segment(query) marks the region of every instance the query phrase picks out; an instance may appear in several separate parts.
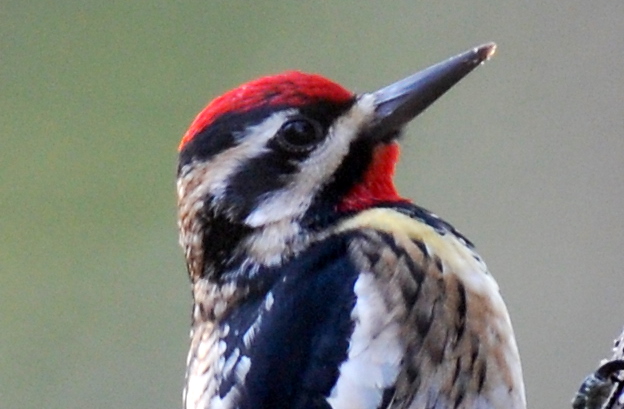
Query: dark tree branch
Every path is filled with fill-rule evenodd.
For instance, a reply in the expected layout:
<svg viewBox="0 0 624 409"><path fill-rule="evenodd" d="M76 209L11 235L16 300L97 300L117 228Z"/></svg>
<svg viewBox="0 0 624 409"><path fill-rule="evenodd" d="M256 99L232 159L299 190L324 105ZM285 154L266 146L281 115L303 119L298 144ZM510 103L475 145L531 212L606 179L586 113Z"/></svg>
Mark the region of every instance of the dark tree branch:
<svg viewBox="0 0 624 409"><path fill-rule="evenodd" d="M624 409L624 330L614 342L613 353L610 360L604 360L596 371L587 376L581 385L572 403L573 409Z"/></svg>

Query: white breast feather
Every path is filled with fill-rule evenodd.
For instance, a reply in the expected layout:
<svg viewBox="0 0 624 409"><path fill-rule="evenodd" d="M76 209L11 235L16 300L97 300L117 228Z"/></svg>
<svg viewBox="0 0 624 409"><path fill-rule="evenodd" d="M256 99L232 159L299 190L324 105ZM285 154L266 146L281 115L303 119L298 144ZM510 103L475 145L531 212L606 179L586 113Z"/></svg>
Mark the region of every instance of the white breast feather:
<svg viewBox="0 0 624 409"><path fill-rule="evenodd" d="M384 302L374 282L375 278L372 273L361 273L355 284L354 289L357 299L351 315L355 325L348 351L348 358L340 367L339 377L327 400L333 409L376 409L381 401L384 389L394 384L400 368L400 362L404 352L403 347L399 341L399 326L391 319Z"/></svg>

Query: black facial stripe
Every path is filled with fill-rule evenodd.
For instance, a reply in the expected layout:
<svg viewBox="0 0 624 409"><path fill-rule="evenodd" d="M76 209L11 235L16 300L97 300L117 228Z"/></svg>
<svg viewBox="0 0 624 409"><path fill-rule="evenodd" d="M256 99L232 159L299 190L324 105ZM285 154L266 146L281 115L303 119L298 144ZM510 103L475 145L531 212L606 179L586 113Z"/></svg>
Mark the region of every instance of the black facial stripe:
<svg viewBox="0 0 624 409"><path fill-rule="evenodd" d="M204 268L202 272L203 276L217 277L227 268L237 246L250 232L249 228L241 224L233 223L222 216L216 216L211 218L204 228L203 244L205 263Z"/></svg>
<svg viewBox="0 0 624 409"><path fill-rule="evenodd" d="M343 214L338 214L336 207L350 190L355 186L362 181L367 169L372 164L374 149L381 144L390 142L400 137L401 131L394 131L382 136L362 134L358 135L352 142L347 155L335 173L333 180L323 188L317 196L304 217L304 221L310 228L322 228L328 224L333 222L337 219L344 216Z"/></svg>
<svg viewBox="0 0 624 409"><path fill-rule="evenodd" d="M272 137L267 144L268 150L259 156L247 160L238 171L228 180L224 202L229 204L240 221L245 218L272 193L281 189L288 185L294 175L300 170L299 165L312 155L315 150L294 152L284 149ZM333 104L323 103L318 103L313 105L305 106L299 109L297 116L313 118L322 128L322 132L325 136L329 128L337 116L343 113L350 105L344 105L339 107Z"/></svg>
<svg viewBox="0 0 624 409"><path fill-rule="evenodd" d="M194 160L208 161L217 154L235 146L236 142L233 132L227 127L227 123L215 123L200 132L184 146L180 153L179 162L178 174L183 166L188 164Z"/></svg>
<svg viewBox="0 0 624 409"><path fill-rule="evenodd" d="M334 119L351 107L355 99L339 104L322 101L313 102L304 106L296 107L283 105L275 106L263 106L248 111L227 113L220 116L207 127L194 136L183 148L180 153L178 172L185 165L195 160L206 162L216 155L236 145L239 141L235 135L244 135L247 129L262 122L276 112L298 107L300 113L314 119L320 123L325 131L330 125Z"/></svg>
<svg viewBox="0 0 624 409"><path fill-rule="evenodd" d="M180 153L179 162L179 168L195 160L203 162L207 162L218 154L227 150L237 145L240 141L236 135L243 135L247 129L262 122L272 114L277 111L285 109L276 107L265 107L245 112L235 112L223 114L214 121L207 127L195 135L184 147Z"/></svg>
<svg viewBox="0 0 624 409"><path fill-rule="evenodd" d="M225 197L221 200L227 204L237 219L241 220L248 216L267 194L278 190L286 186L292 175L298 171L297 162L291 159L280 150L269 150L261 155L250 159L243 163L238 171L228 179Z"/></svg>
<svg viewBox="0 0 624 409"><path fill-rule="evenodd" d="M321 190L308 210L304 218L310 225L325 224L323 220L317 220L319 215L329 216L334 214L336 206L340 201L350 190L354 186L361 181L366 171L372 160L373 155L373 151L377 143L370 138L362 138L358 137L352 142L349 152L335 173L333 180Z"/></svg>

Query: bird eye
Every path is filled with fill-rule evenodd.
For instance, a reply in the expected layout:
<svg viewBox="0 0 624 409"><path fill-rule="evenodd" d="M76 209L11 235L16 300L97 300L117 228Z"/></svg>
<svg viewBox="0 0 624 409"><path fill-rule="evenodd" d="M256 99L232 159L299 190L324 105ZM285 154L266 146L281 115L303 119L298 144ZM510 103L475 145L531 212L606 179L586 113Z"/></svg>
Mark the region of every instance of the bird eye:
<svg viewBox="0 0 624 409"><path fill-rule="evenodd" d="M321 126L318 122L310 120L306 118L294 118L284 123L277 133L276 139L280 146L287 150L297 152L306 151L310 149L318 142L322 139L323 133Z"/></svg>

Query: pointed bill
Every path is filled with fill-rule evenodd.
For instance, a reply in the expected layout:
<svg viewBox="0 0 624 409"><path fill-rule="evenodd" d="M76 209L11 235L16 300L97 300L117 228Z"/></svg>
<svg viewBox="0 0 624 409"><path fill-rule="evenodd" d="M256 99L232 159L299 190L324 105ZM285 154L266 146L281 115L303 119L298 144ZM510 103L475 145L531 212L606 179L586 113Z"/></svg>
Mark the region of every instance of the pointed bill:
<svg viewBox="0 0 624 409"><path fill-rule="evenodd" d="M374 100L376 119L372 126L375 134L387 134L398 130L409 121L425 110L430 105L475 68L488 59L494 54L497 46L493 43L488 43L474 48L421 71L372 93Z"/></svg>

